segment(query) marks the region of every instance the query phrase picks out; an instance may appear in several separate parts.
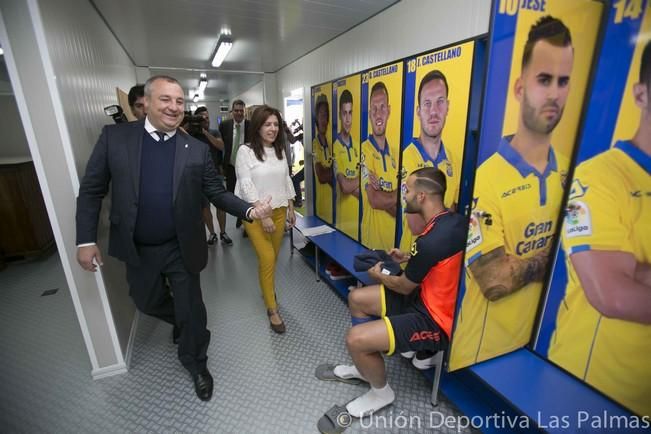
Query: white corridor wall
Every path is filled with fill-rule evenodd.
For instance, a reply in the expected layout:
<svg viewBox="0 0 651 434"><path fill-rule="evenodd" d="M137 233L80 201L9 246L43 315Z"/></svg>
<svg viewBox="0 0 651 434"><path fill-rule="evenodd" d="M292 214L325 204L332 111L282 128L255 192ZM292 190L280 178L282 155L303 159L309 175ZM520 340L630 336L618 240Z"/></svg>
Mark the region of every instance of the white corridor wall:
<svg viewBox="0 0 651 434"><path fill-rule="evenodd" d="M79 184L87 160L103 125L113 122L103 114L103 107L116 102L115 86L128 90L136 81L135 67L90 2L86 0L0 0L1 28L0 36L7 58L7 64L20 113L45 200L62 263L91 362L92 374L95 378L126 371L125 356L135 309L128 297L123 268L105 254L103 272L94 274L83 271L76 262L75 205ZM99 243L106 252L107 220L103 215Z"/></svg>

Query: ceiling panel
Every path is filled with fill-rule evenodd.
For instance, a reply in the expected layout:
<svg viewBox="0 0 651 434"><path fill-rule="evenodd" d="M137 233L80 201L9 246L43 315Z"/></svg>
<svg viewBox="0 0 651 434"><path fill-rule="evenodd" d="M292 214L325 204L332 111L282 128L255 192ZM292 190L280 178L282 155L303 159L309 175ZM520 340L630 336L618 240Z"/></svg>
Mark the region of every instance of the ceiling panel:
<svg viewBox="0 0 651 434"><path fill-rule="evenodd" d="M159 0L90 0L99 11L137 66L147 67L184 79L180 70L219 70L254 72L274 72L395 3L396 0ZM209 88L216 84L220 89L209 89L207 94L226 92L233 96L229 89L249 88L260 80L262 76L236 75L222 75L221 81L209 82ZM218 36L223 29L230 30L234 43L232 49L220 70L212 69L210 63ZM198 78L199 71L194 71L192 77Z"/></svg>
<svg viewBox="0 0 651 434"><path fill-rule="evenodd" d="M206 89L204 97L199 101L212 101L217 102L223 100L228 100L246 91L262 80L262 74L235 73L221 72L206 72L208 80L208 86ZM199 72L190 70L176 69L167 69L151 68L152 75L161 74L169 75L175 77L186 90L196 89L199 81ZM188 93L185 97L189 97Z"/></svg>

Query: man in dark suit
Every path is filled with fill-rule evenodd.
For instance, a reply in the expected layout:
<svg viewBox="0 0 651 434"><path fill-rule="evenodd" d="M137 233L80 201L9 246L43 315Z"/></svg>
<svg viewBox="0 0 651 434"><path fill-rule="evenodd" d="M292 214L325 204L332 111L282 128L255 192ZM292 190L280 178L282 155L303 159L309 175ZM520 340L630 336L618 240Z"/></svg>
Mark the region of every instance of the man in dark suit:
<svg viewBox="0 0 651 434"><path fill-rule="evenodd" d="M243 101L238 99L232 102L232 118L224 121L218 126L224 142L224 157L223 161L224 175L226 179L227 190L234 193L236 182L235 164L237 151L242 144L250 142L250 138L248 128L249 122L244 119L245 105ZM239 229L242 220L238 218L236 225Z"/></svg>
<svg viewBox="0 0 651 434"><path fill-rule="evenodd" d="M268 198L255 208L226 191L218 177L207 145L177 129L184 117L184 92L177 80L166 76L154 76L145 83L146 120L142 121L105 126L93 151L80 186L76 212L78 261L85 270L94 271L103 264L100 251L96 244L98 220L102 200L111 187L109 254L126 263L130 294L139 310L174 325L174 340L178 342L178 358L192 376L198 398L208 400L212 397L213 381L206 365L210 332L206 329L207 317L201 294L199 274L207 262L207 249L202 218L202 196L207 197L215 206L244 219L259 219L271 214ZM163 285L163 278L168 278L173 294Z"/></svg>

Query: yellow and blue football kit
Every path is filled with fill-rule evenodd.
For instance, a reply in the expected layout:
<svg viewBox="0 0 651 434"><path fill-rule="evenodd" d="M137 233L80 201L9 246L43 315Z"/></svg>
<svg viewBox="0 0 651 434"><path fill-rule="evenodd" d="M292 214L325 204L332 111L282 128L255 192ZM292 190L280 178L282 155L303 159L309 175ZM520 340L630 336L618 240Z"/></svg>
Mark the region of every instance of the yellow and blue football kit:
<svg viewBox="0 0 651 434"><path fill-rule="evenodd" d="M359 219L359 198L351 194L344 194L341 189L337 180L334 180L337 186L336 193L336 199L335 226L342 231L354 239L358 239ZM335 178L340 174L348 179L358 179L360 162L360 155L359 146L354 145L350 136L348 145L339 135L333 145L334 162L335 170L334 169Z"/></svg>
<svg viewBox="0 0 651 434"><path fill-rule="evenodd" d="M333 191L331 183L321 183L315 175L315 191L316 195L315 202L315 215L328 223L333 223ZM332 152L326 140L322 140L319 135L313 140L312 147L315 157L314 163L320 163L323 167L332 168L333 163Z"/></svg>
<svg viewBox="0 0 651 434"><path fill-rule="evenodd" d="M442 142L437 157L433 160L426 151L423 146L417 138L413 138L411 142L402 152L401 185L401 204L402 210L401 221L401 231L399 247L403 252L409 252L413 243L417 236L413 234L409 227L404 211L406 205L405 200L406 180L411 173L416 170L425 167L436 167L445 174L447 187L444 199L444 207L449 208L457 202L459 182L459 172L455 159L446 149Z"/></svg>
<svg viewBox="0 0 651 434"><path fill-rule="evenodd" d="M531 282L515 292L495 301L489 301L483 294L468 267L482 256L500 247L504 248L506 254L522 259L530 258L552 244L563 193L564 170L558 169L567 167L566 163L558 164L554 150L550 148L547 166L543 173L530 166L511 145L509 137L502 139L497 151L478 167L466 251L465 292L458 317L451 350L450 369L458 369L518 349L529 342L543 286L543 282Z"/></svg>
<svg viewBox="0 0 651 434"><path fill-rule="evenodd" d="M638 263L651 264L651 157L626 141L620 141L611 149L584 162L577 167L572 186L569 205L562 232L568 272L568 282L564 299L559 308L556 329L552 337L549 352L550 359L579 378L641 415L651 416L651 325L606 317L594 308L588 300L570 258L572 254L589 250L619 251L630 253Z"/></svg>
<svg viewBox="0 0 651 434"><path fill-rule="evenodd" d="M388 250L394 246L395 238L395 217L384 210L371 208L366 188L370 183L369 172L371 172L378 178L381 191L397 193L398 171L396 159L391 155L389 143L385 143L385 148L381 150L371 134L368 139L362 143L361 180L362 214L361 242L366 248Z"/></svg>

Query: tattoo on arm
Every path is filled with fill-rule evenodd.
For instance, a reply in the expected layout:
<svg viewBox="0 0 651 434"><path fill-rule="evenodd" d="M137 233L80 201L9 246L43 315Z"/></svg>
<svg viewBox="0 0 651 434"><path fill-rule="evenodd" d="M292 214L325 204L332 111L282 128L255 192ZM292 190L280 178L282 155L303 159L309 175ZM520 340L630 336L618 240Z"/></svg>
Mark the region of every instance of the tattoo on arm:
<svg viewBox="0 0 651 434"><path fill-rule="evenodd" d="M470 270L485 297L491 301L495 301L515 292L532 282L541 281L544 277L551 250L547 248L541 251L531 258L523 259L507 254L502 246L482 256L470 265Z"/></svg>

